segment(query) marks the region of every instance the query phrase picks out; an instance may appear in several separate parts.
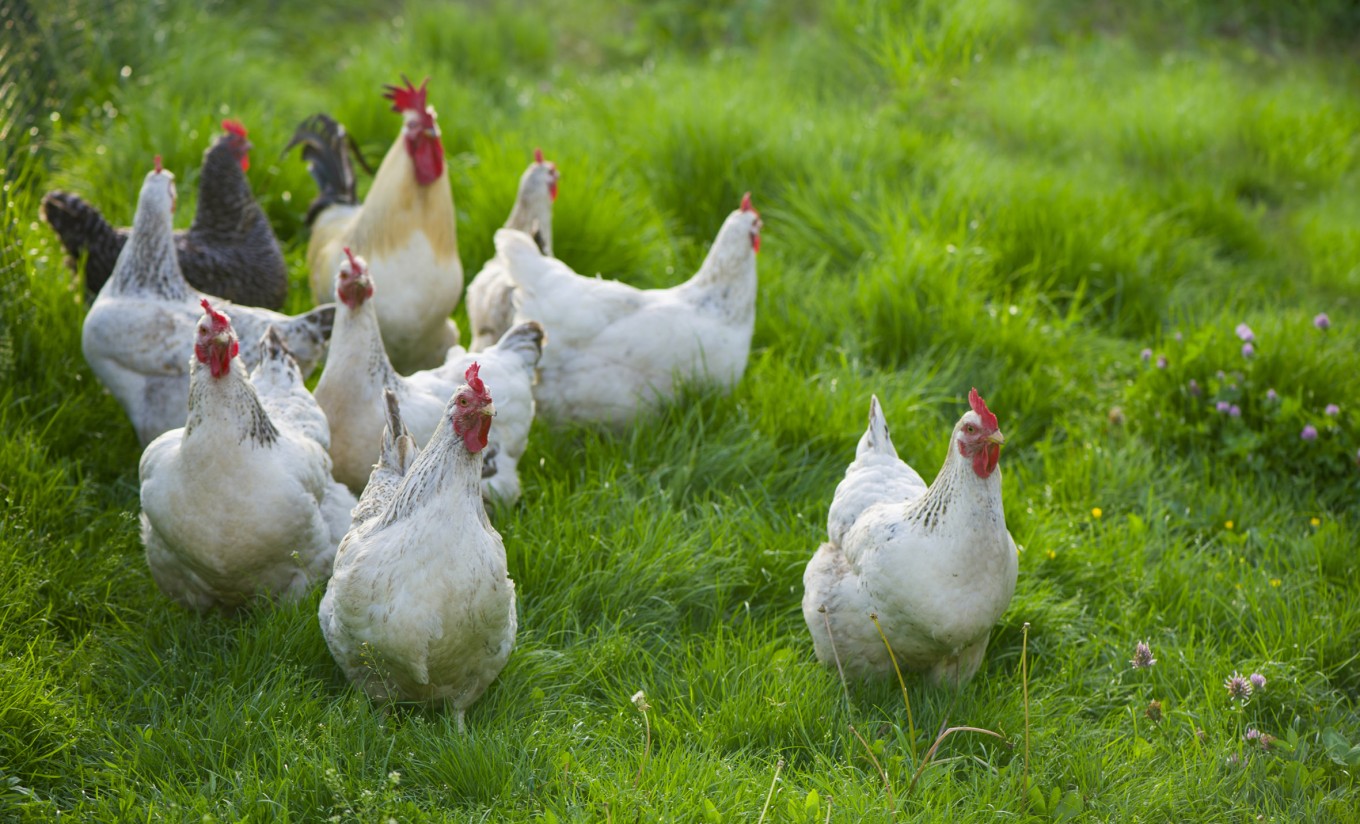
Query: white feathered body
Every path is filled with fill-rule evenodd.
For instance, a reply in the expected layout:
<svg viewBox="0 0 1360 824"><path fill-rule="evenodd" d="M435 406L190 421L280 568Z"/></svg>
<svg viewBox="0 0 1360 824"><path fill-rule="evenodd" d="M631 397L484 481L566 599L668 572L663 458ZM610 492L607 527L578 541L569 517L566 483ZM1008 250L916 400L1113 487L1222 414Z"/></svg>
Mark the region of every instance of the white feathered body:
<svg viewBox="0 0 1360 824"><path fill-rule="evenodd" d="M511 651L517 628L514 585L508 576L504 545L486 516L480 493L481 459L466 450L446 419L397 484L391 482L402 470L391 462L393 434L390 427L379 466L355 513L368 512L366 521L358 519L336 553L334 572L318 612L322 630L332 654L346 674L376 701L411 701L445 703L459 714L477 699L503 668Z"/></svg>
<svg viewBox="0 0 1360 824"><path fill-rule="evenodd" d="M1005 525L999 468L985 478L978 477L953 443L941 472L930 487L896 454L876 399L872 403L869 426L828 510L828 541L822 544L805 571L803 609L818 659L833 667L837 660L849 677L892 672L892 661L871 617L875 615L902 669L925 671L936 684L953 685L970 679L980 665L991 628L1003 614L1013 594L1018 570L1015 546Z"/></svg>
<svg viewBox="0 0 1360 824"><path fill-rule="evenodd" d="M551 343L540 362L540 380L535 392L539 414L554 421L596 421L619 424L673 397L679 381L710 383L728 389L741 379L747 362L754 326L757 283L754 251L750 241L749 212L732 213L699 272L690 281L669 289L643 290L619 282L579 276L560 261L540 254L531 237L506 228L496 232L496 247L515 286L516 320L538 319Z"/></svg>
<svg viewBox="0 0 1360 824"><path fill-rule="evenodd" d="M188 426L164 433L147 447L140 462L142 535L150 568L159 587L172 599L191 609L234 611L258 596L284 601L295 600L328 576L336 547L348 526L355 497L331 478L325 416L308 395L296 366L268 355L249 380L239 360L234 360L231 372L219 380L211 378L201 364L194 365Z"/></svg>

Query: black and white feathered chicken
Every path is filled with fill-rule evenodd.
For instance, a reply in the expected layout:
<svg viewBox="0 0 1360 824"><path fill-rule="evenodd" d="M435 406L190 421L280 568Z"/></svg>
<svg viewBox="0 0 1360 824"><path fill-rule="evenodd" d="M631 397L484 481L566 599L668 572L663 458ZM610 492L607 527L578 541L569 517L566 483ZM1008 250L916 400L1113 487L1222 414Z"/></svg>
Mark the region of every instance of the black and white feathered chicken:
<svg viewBox="0 0 1360 824"><path fill-rule="evenodd" d="M205 152L199 180L197 208L191 228L174 232L174 243L181 271L191 287L240 304L277 309L284 304L288 288L288 273L284 257L265 214L255 200L246 177L251 145L239 120L223 121L224 131ZM73 193L54 191L45 194L39 213L57 234L68 254L68 262L74 270L81 255L87 253L85 280L88 296L97 294L112 274L119 255L130 235L131 228L114 228L97 208Z"/></svg>

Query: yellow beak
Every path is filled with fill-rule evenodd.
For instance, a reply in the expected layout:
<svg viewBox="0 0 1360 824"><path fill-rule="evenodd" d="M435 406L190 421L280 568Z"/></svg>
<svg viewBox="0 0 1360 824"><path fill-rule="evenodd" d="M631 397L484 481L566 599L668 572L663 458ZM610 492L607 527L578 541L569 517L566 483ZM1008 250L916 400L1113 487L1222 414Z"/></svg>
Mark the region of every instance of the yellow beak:
<svg viewBox="0 0 1360 824"><path fill-rule="evenodd" d="M999 446L1005 444L1005 436L998 430L986 437L986 440Z"/></svg>

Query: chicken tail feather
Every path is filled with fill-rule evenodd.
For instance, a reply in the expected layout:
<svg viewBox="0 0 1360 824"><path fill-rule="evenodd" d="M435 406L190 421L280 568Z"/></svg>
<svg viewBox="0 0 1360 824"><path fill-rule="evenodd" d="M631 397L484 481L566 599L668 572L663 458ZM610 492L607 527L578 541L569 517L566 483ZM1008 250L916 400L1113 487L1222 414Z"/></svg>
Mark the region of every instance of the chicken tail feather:
<svg viewBox="0 0 1360 824"><path fill-rule="evenodd" d="M545 330L539 322L531 320L518 324L507 331L496 344L495 349L516 354L521 358L526 369L534 369L539 362L546 337Z"/></svg>
<svg viewBox="0 0 1360 824"><path fill-rule="evenodd" d="M128 238L120 233L107 221L98 208L74 194L61 191L51 191L45 195L40 206L40 214L56 233L68 255L67 262L73 271L78 271L78 261L86 252L85 280L88 293L93 296L99 292L111 274L118 257Z"/></svg>
<svg viewBox="0 0 1360 824"><path fill-rule="evenodd" d="M321 190L309 207L305 222L310 226L321 211L333 204L358 204L356 183L349 152L354 143L342 125L324 113L318 113L304 120L295 131L283 154L298 146L302 146L302 157L307 162L310 173ZM361 162L366 169L367 164L360 155Z"/></svg>

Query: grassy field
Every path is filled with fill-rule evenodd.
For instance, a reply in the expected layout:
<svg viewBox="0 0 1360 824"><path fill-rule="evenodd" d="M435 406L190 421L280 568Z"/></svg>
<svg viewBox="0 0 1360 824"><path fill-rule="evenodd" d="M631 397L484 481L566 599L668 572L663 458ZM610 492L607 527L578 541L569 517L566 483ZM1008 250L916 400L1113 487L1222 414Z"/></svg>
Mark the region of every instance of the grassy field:
<svg viewBox="0 0 1360 824"><path fill-rule="evenodd" d="M1049 0L766 2L366 3L0 2L0 209L0 819L132 821L995 821L1360 821L1360 467L1360 15L1350 3L1096 2ZM179 226L191 220L200 155L224 114L242 118L256 147L250 177L291 261L294 310L307 306L302 215L315 190L300 159L277 155L303 116L329 110L376 159L398 132L378 88L404 72L429 78L449 157L465 269L479 269L535 145L562 169L554 249L572 267L650 286L675 284L697 265L723 218L749 188L765 220L754 353L744 381L729 398L697 392L626 434L536 426L523 467L523 503L494 513L521 597L519 646L460 736L443 713L375 711L334 666L315 621L318 598L233 620L196 617L169 604L150 579L137 533L139 448L130 425L80 356L83 301L36 206L46 188L77 189L125 225L153 153L180 177ZM1011 444L1001 459L1009 528L1023 549L1018 589L977 678L953 699L907 676L915 736L895 680L849 685L816 663L799 609L802 569L825 534L826 507L862 430L870 392L882 398L900 453L932 478L971 385L985 394ZM1268 684L1243 707L1222 684L1235 671L1264 674ZM1005 735L953 734L919 770L945 717ZM1158 663L1136 671L1129 663L1137 641L1148 640ZM1276 737L1269 753L1243 737L1249 727ZM1021 664L1028 623L1028 705ZM1252 358L1235 329L1254 330Z"/></svg>

